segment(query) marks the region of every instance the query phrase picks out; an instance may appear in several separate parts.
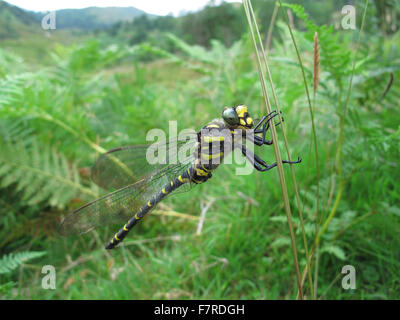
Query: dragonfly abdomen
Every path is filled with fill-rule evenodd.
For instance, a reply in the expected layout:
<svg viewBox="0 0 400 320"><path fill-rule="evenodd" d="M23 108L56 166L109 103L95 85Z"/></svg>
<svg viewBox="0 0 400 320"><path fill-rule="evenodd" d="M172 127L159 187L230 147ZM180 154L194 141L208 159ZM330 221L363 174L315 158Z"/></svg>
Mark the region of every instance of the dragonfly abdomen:
<svg viewBox="0 0 400 320"><path fill-rule="evenodd" d="M123 228L118 231L105 247L107 249L113 249L117 245L125 238L128 233L137 223L142 218L149 212L160 202L169 194L184 184L190 182L195 175L195 170L193 167L189 167L184 173L180 175L175 179L171 181L167 184L154 196L150 198L146 204L142 206L130 220L125 224ZM199 183L198 181L194 183Z"/></svg>

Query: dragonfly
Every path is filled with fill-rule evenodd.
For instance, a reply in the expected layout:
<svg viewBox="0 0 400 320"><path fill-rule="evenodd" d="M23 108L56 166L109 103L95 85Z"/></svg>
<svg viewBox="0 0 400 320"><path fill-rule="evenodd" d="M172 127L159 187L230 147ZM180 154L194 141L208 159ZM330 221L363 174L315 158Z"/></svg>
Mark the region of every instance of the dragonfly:
<svg viewBox="0 0 400 320"><path fill-rule="evenodd" d="M278 115L277 110L264 115L255 125L246 105L240 105L232 107L225 107L222 112L222 117L213 120L191 136L189 141L171 137L167 142L119 147L108 151L100 156L92 168L91 175L92 180L103 189L113 191L98 199L86 204L69 214L61 224L59 231L62 235L81 234L88 232L97 227L113 223L126 222L122 228L112 237L104 248L112 249L122 242L132 228L147 214L170 194L187 191L196 185L204 183L210 179L227 154L238 148L245 157L257 171L264 172L276 167L277 163L268 164L249 149L243 141L248 141L256 146L271 145L272 141L266 139L266 134L271 125L275 125L272 119ZM164 160L149 165L149 150ZM295 164L302 162L300 156L297 161L282 160L282 163ZM179 161L169 161L177 158L178 153L183 147L185 156L179 157Z"/></svg>

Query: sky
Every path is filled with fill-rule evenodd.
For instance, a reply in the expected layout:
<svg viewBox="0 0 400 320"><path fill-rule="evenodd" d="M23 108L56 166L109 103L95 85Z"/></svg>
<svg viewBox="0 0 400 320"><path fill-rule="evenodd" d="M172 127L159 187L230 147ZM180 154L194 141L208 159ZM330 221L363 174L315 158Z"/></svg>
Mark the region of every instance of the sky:
<svg viewBox="0 0 400 320"><path fill-rule="evenodd" d="M135 7L148 13L160 15L166 15L170 13L177 15L182 11L194 11L201 8L208 3L208 0L56 0L7 0L5 1L9 3L28 10L37 11L51 11L68 8L83 8L92 6L105 7L115 6L120 7ZM241 0L226 0L226 2L238 2ZM215 1L218 3L223 2L220 0Z"/></svg>

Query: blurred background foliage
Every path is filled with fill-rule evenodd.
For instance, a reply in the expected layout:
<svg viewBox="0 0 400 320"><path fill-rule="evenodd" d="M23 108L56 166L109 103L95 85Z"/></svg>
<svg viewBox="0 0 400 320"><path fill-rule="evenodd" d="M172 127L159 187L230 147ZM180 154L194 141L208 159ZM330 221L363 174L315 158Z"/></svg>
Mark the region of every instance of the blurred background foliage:
<svg viewBox="0 0 400 320"><path fill-rule="evenodd" d="M210 3L203 10L175 17L146 15L134 10L126 12L115 22L117 13L102 11L57 12L64 23L60 29L43 31L40 26L41 16L0 1L0 298L12 299L294 299L297 292L289 237L277 172L235 176L235 165L221 166L207 185L196 186L197 190L170 197L133 230L120 248L107 252L103 246L120 225L103 227L82 236L62 237L57 233L58 224L69 212L105 193L90 181L90 168L102 149L145 142L147 131L153 128L168 130L168 120L177 120L179 129L200 127L220 114L223 106L247 104L255 118L262 115L262 93L243 8L240 3ZM336 213L321 240L317 297L333 299L398 299L400 292L400 218L399 167L400 117L398 112L400 97L399 0L370 1L360 46L344 129L342 157L344 191ZM340 118L342 114L364 5L362 1L305 1L287 1L290 22L300 49L309 83L312 79L314 32L318 32L320 44L320 75L315 108L319 155L321 215L325 220L339 191L335 165ZM306 234L310 247L315 237L316 170L311 137L311 121L300 70L287 27L280 12L273 18L275 1L253 1L264 42L271 35L268 54L274 83L284 115L292 155L304 158L296 171L304 212ZM357 30L344 30L340 27L341 9L346 4L354 4L357 10ZM294 192L290 189L300 266L303 270L306 263ZM357 289L348 291L341 288L341 268L349 264L355 266L357 273ZM54 265L57 271L57 290L41 289L42 265ZM200 213L209 204L202 231L197 233ZM274 162L271 148L263 147L258 154ZM88 13L94 23L84 24ZM306 285L305 294L309 299L310 293Z"/></svg>

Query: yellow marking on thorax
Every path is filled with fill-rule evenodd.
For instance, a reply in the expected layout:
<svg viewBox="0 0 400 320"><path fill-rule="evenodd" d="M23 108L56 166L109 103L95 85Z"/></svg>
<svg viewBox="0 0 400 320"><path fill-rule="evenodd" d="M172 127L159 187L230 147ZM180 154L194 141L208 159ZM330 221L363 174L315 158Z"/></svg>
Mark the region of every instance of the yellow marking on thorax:
<svg viewBox="0 0 400 320"><path fill-rule="evenodd" d="M243 106L239 106L236 108L236 112L239 118L243 118L245 113L248 111L246 106L245 106L241 105Z"/></svg>

